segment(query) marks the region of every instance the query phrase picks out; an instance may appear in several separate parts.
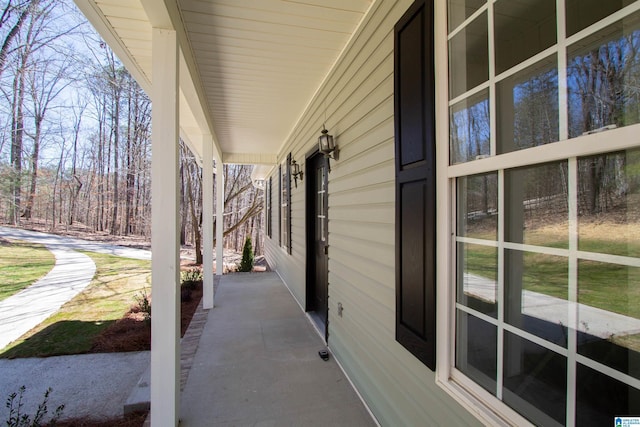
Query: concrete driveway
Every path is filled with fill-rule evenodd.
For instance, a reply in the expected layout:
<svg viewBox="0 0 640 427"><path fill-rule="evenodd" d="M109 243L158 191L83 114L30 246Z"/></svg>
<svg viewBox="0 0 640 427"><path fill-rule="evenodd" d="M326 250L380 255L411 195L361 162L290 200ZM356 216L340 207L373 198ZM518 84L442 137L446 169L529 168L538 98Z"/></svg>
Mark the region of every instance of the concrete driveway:
<svg viewBox="0 0 640 427"><path fill-rule="evenodd" d="M56 260L53 269L44 277L26 289L0 302L0 350L12 342L56 312L65 303L70 300L89 285L95 274L96 267L91 258L76 251L82 250L144 260L151 259L151 251L104 244L9 227L0 227L0 237L42 244L54 254Z"/></svg>
<svg viewBox="0 0 640 427"><path fill-rule="evenodd" d="M149 352L96 354L8 360L0 358L0 400L5 401L11 393L18 392L22 385L27 386L23 400L23 413L33 415L47 388L53 389L48 406L51 414L59 404L65 404L63 418L82 417L99 419L120 416L127 397L149 364ZM56 261L52 270L44 277L26 289L0 302L0 349L43 321L88 285L94 277L96 268L91 258L76 251L82 250L144 260L151 259L151 251L116 246L8 227L0 227L0 237L42 244L54 254ZM3 403L0 407L0 420L5 419L10 412Z"/></svg>

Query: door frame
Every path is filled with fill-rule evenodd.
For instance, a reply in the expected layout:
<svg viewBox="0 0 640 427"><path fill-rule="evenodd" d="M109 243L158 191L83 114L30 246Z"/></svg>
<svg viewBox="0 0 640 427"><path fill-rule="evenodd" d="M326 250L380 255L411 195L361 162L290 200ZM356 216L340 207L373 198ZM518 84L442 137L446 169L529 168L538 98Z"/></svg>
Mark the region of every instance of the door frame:
<svg viewBox="0 0 640 427"><path fill-rule="evenodd" d="M316 310L314 301L315 297L316 279L315 242L315 193L316 189L314 188L315 180L315 171L310 160L317 156L323 156L319 151L317 146L306 154L305 159L305 172L307 179L305 179L305 235L306 257L305 280L306 278L305 297L305 312L309 313ZM327 272L327 302L326 313L324 313L324 341L328 342L329 333L328 328L328 300L329 294L328 271ZM328 166L327 168L326 188L328 193ZM328 220L327 222L327 246L328 244Z"/></svg>

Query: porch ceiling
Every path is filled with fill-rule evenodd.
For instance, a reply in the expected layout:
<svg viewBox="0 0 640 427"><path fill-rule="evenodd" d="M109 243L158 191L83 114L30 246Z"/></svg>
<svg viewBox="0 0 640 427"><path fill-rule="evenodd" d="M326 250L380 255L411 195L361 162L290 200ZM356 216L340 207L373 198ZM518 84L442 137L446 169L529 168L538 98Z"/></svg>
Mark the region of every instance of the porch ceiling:
<svg viewBox="0 0 640 427"><path fill-rule="evenodd" d="M374 0L166 0L76 0L77 4L145 89L151 89L151 26L163 27L157 16L166 16L177 31L183 53L181 73L181 130L196 152L201 153L202 134L211 133L225 163L274 164L278 152L362 20Z"/></svg>

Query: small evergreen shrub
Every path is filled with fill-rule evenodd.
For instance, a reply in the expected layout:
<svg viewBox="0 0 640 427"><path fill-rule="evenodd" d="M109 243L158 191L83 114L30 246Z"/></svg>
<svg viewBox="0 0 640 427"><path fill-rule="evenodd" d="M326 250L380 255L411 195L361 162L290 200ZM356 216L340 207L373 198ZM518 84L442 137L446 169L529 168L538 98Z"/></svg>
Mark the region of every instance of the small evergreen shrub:
<svg viewBox="0 0 640 427"><path fill-rule="evenodd" d="M252 246L252 242L250 237L247 237L245 241L243 249L242 258L238 271L243 272L251 272L253 268L254 260L254 256Z"/></svg>
<svg viewBox="0 0 640 427"><path fill-rule="evenodd" d="M36 412L33 417L29 414L22 413L23 407L23 396L26 388L23 384L20 388L18 393L14 392L9 395L6 402L6 408L9 409L9 414L5 424L8 427L28 427L55 426L58 420L61 416L65 405L61 405L56 408L52 417L47 423L43 421L48 412L48 405L49 396L53 389L49 387L44 394L44 398L42 403L38 405Z"/></svg>
<svg viewBox="0 0 640 427"><path fill-rule="evenodd" d="M145 288L139 293L134 296L137 306L144 315L145 322L151 320L151 310L152 310L150 297Z"/></svg>

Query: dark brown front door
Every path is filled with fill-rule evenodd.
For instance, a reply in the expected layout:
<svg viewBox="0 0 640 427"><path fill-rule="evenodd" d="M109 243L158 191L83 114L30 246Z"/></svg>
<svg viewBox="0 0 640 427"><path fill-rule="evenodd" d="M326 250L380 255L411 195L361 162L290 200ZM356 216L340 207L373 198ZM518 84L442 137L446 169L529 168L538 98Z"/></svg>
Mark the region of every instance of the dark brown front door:
<svg viewBox="0 0 640 427"><path fill-rule="evenodd" d="M307 186L308 201L307 206L307 285L307 309L327 339L328 289L328 243L327 216L328 210L327 205L328 197L327 186L328 182L327 171L327 162L324 156L317 154L308 159L307 168L308 181Z"/></svg>

